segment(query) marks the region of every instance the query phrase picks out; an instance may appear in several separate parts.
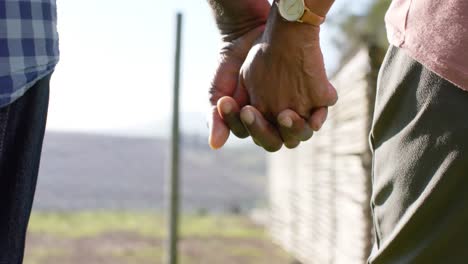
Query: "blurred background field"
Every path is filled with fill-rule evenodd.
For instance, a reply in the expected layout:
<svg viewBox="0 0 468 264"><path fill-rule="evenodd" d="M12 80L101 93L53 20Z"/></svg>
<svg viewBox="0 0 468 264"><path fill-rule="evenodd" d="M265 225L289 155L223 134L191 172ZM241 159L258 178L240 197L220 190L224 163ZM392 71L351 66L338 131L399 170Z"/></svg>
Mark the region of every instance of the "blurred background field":
<svg viewBox="0 0 468 264"><path fill-rule="evenodd" d="M102 212L58 213L37 213L33 215L28 242L28 248L26 256L26 264L58 264L67 263L74 264L82 263L93 264L101 263L106 264L161 263L164 251L164 220L161 215L136 212ZM288 263L292 260L285 252L272 243L262 227L253 223L250 219L244 216L224 214L220 215L184 215L181 227L182 236L180 248L181 263L224 263L228 264L243 263L274 264Z"/></svg>
<svg viewBox="0 0 468 264"><path fill-rule="evenodd" d="M169 141L163 138L134 137L73 133L48 132L45 138L42 161L35 204L35 209L41 211L59 210L66 211L111 209L116 210L147 210L160 211L165 208L164 189L169 170ZM223 212L231 210L248 210L265 204L267 183L266 172L266 157L261 150L252 146L243 146L233 147L216 152L209 149L205 137L194 135L184 134L181 144L181 173L183 177L181 184L183 210L189 212L198 211Z"/></svg>
<svg viewBox="0 0 468 264"><path fill-rule="evenodd" d="M167 232L163 214L165 206L164 189L168 158L168 143L165 139L87 134L49 132L46 136L38 188L36 194L35 211L31 219L25 264L86 263L162 263ZM182 205L183 211L181 229L181 263L289 263L290 257L280 248L272 243L262 223L253 221L250 213L256 208L266 208L266 162L263 152L253 147L232 147L220 152L213 152L206 146L204 138L186 135L182 143Z"/></svg>

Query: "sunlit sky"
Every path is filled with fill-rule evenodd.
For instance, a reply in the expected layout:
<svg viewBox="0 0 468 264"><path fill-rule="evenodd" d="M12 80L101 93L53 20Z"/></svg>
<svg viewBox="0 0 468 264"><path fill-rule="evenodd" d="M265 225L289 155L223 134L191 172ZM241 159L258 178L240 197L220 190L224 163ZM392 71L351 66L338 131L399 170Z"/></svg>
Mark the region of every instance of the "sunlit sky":
<svg viewBox="0 0 468 264"><path fill-rule="evenodd" d="M48 130L135 135L150 135L163 136L167 133L171 114L175 18L176 11L184 12L182 87L182 108L184 129L201 132L205 126L204 113L207 109L207 92L213 70L216 66L219 36L205 0L175 0L171 1L153 0L82 0L76 1L58 0L58 6L61 59L52 80L51 100L48 125ZM332 68L336 66L337 52L332 48L331 38L334 31L324 26L322 38L327 67ZM352 1L357 9L366 1ZM349 4L351 1L337 1L337 5Z"/></svg>

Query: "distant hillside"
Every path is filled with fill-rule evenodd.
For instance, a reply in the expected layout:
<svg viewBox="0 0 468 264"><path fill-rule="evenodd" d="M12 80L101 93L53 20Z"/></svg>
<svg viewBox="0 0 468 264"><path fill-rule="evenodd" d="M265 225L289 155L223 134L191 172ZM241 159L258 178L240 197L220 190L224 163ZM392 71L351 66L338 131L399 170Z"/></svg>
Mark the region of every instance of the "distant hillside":
<svg viewBox="0 0 468 264"><path fill-rule="evenodd" d="M54 133L47 133L45 142L35 205L35 209L42 210L121 209L162 209L165 203L163 199L165 177L167 176L169 146L167 141L159 139L112 137L97 135ZM265 162L264 153L256 148L232 148L214 152L208 149L204 140L194 137L184 139L182 151L182 174L183 208L188 211L203 209L220 211L233 207L252 208L264 201L266 189Z"/></svg>

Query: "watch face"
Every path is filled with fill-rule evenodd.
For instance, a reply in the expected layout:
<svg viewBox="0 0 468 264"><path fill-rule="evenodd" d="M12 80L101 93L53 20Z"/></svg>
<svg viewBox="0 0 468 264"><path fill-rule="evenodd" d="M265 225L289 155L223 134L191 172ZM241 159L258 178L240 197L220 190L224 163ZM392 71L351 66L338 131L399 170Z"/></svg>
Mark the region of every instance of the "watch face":
<svg viewBox="0 0 468 264"><path fill-rule="evenodd" d="M296 21L300 19L303 15L305 11L305 7L304 0L280 0L278 4L279 11L282 17L287 20L290 21Z"/></svg>

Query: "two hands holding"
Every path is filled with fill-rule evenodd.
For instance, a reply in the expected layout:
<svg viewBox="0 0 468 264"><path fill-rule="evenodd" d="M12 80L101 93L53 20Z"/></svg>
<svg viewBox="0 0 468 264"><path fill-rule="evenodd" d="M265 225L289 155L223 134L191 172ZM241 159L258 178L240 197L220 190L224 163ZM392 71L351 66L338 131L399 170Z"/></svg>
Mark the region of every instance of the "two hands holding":
<svg viewBox="0 0 468 264"><path fill-rule="evenodd" d="M328 108L337 102L337 92L327 79L319 41L320 26L286 21L280 15L275 4L271 7L267 0L208 0L214 11L217 24L223 38L223 44L220 54L220 61L210 89L210 100L212 108L209 145L216 150L224 145L231 132L239 138L251 137L257 145L271 152L277 151L284 145L289 148L295 148L302 142L310 139L315 131L319 130L327 118ZM324 17L333 1L328 1L330 5L318 6L315 11Z"/></svg>

